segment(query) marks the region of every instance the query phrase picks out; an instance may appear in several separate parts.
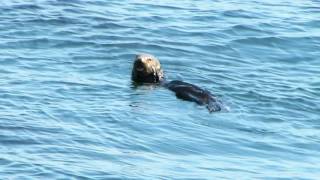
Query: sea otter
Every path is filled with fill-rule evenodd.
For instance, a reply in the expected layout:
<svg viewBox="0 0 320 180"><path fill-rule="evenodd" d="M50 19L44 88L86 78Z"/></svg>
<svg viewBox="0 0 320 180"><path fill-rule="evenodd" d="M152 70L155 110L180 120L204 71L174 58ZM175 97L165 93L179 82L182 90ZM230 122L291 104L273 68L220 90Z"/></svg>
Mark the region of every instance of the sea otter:
<svg viewBox="0 0 320 180"><path fill-rule="evenodd" d="M138 54L135 58L132 71L132 80L137 83L156 83L165 87L172 91L176 93L176 97L184 100L191 101L195 102L200 105L205 105L210 112L221 111L221 104L216 97L212 95L209 91L203 89L195 85L178 80L168 81L165 80L163 71L160 63L158 59L152 55L148 54Z"/></svg>

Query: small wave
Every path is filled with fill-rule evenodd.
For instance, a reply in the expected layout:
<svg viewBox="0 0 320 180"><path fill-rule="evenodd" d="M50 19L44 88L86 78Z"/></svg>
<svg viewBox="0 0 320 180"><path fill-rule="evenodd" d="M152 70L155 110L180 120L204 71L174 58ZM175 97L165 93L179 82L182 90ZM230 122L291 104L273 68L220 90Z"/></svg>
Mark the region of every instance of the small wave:
<svg viewBox="0 0 320 180"><path fill-rule="evenodd" d="M271 31L262 29L257 26L253 26L249 25L237 24L239 25L236 25L229 27L225 30L223 31L229 34L230 32L232 35L243 36L257 36L266 35L275 34Z"/></svg>
<svg viewBox="0 0 320 180"><path fill-rule="evenodd" d="M40 10L44 9L43 7L35 4L19 4L17 5L13 5L11 8L14 10L32 10L30 11L36 10Z"/></svg>
<svg viewBox="0 0 320 180"><path fill-rule="evenodd" d="M32 19L24 21L22 22L25 24L29 24L29 23L34 25L41 26L51 26L49 25L58 26L64 26L74 24L81 24L82 22L82 20L77 18L72 18L61 16L53 18L39 18L39 17Z"/></svg>
<svg viewBox="0 0 320 180"><path fill-rule="evenodd" d="M149 9L150 8L158 10L156 11L163 10L191 10L191 8L183 7L172 5L165 5L157 4L147 3L149 4L145 3L134 3L132 4L138 7L141 6L141 7L145 7Z"/></svg>
<svg viewBox="0 0 320 180"><path fill-rule="evenodd" d="M94 25L93 28L102 29L115 29L113 28L119 29L126 28L130 28L130 26L128 26L122 25L118 23L105 22L97 25Z"/></svg>
<svg viewBox="0 0 320 180"><path fill-rule="evenodd" d="M252 19L253 18L261 19L265 17L265 15L263 14L250 11L247 11L242 9L238 9L236 10L229 10L222 12L223 16L227 17L240 18Z"/></svg>
<svg viewBox="0 0 320 180"><path fill-rule="evenodd" d="M77 0L70 0L66 1L62 0L55 0L53 1L49 1L49 4L55 6L60 6L64 7L69 6L76 8L78 8L85 4L85 1Z"/></svg>
<svg viewBox="0 0 320 180"><path fill-rule="evenodd" d="M250 37L244 38L233 40L233 42L245 44L256 44L269 46L273 46L273 43L282 43L287 41L285 39L280 37L275 37L271 36L269 37Z"/></svg>
<svg viewBox="0 0 320 180"><path fill-rule="evenodd" d="M263 37L250 37L237 39L232 41L232 42L244 44L260 45L265 46L273 47L277 47L281 46L286 47L291 46L289 45L293 43L300 44L307 43L311 40L312 41L316 41L319 39L320 41L320 37L314 36L313 37L307 36L296 37L284 36L267 36Z"/></svg>
<svg viewBox="0 0 320 180"><path fill-rule="evenodd" d="M153 24L160 23L168 20L168 17L165 17L156 15L150 16L151 15L147 16L142 16L132 17L126 18L126 21L136 21L149 22Z"/></svg>
<svg viewBox="0 0 320 180"><path fill-rule="evenodd" d="M81 41L65 40L60 40L56 41L55 45L54 45L51 47L58 48L73 48L84 47L91 46L91 47L99 45L98 44L98 43L86 41Z"/></svg>

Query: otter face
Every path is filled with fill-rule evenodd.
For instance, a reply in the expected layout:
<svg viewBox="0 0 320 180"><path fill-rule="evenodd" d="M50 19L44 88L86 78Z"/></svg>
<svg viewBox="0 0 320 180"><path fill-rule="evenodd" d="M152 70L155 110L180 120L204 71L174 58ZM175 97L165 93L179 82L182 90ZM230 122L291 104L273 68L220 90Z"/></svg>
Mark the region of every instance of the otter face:
<svg viewBox="0 0 320 180"><path fill-rule="evenodd" d="M135 59L132 71L132 80L136 82L145 83L156 83L162 80L163 78L163 72L161 68L160 62L153 56L149 54L140 54L135 57Z"/></svg>

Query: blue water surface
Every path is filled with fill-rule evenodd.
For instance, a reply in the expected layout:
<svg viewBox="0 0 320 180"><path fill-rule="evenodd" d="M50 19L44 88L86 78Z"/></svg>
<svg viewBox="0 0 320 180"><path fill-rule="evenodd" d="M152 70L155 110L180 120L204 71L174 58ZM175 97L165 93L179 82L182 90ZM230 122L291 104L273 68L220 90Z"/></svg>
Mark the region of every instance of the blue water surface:
<svg viewBox="0 0 320 180"><path fill-rule="evenodd" d="M232 0L164 0L160 1L152 0L5 0L0 3L0 179L319 179L320 172L320 0L270 0L266 1L246 0L242 1ZM205 107L177 99L172 92L157 86L133 86L130 79L134 55L141 52L151 53L159 58L168 79L176 79L195 84L210 91L221 99L230 110L209 114Z"/></svg>

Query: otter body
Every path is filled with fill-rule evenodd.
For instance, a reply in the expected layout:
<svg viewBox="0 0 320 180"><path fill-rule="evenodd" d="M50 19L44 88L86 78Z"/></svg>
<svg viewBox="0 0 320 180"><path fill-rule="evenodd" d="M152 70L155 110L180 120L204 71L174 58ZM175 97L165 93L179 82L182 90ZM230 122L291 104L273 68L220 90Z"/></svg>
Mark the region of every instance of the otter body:
<svg viewBox="0 0 320 180"><path fill-rule="evenodd" d="M191 101L195 102L200 105L206 105L207 108L210 112L219 111L221 110L220 104L217 100L209 91L201 89L201 88L195 85L181 81L175 80L164 84L168 89L174 92L175 92L176 96L177 97L184 100Z"/></svg>
<svg viewBox="0 0 320 180"><path fill-rule="evenodd" d="M210 112L218 111L222 110L220 104L216 98L210 92L199 87L195 85L181 81L176 80L170 81L164 81L164 74L160 64L159 60L153 56L149 54L138 54L135 59L132 71L132 80L137 83L158 83L172 91L175 92L177 98L185 100L194 102L200 105L205 105Z"/></svg>

